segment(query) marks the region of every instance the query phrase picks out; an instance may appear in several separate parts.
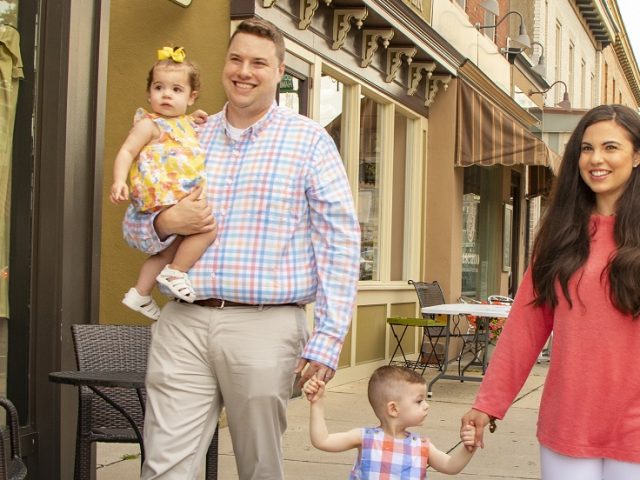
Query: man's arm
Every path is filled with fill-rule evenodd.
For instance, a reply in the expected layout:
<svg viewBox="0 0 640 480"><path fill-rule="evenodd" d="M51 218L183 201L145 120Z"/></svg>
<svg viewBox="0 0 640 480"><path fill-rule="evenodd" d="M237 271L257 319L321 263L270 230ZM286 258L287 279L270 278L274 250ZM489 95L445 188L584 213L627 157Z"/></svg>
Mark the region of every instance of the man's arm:
<svg viewBox="0 0 640 480"><path fill-rule="evenodd" d="M342 161L332 139L323 131L312 151L312 160L307 179L307 196L310 210L311 236L318 274L318 289L314 311L314 331L303 352L298 372L309 362L309 366L303 372L301 384L316 373L325 380L331 379L336 369L340 352L351 321L359 274L360 229L353 202L353 198Z"/></svg>
<svg viewBox="0 0 640 480"><path fill-rule="evenodd" d="M202 189L198 187L176 204L157 213L149 214L137 212L134 207L130 205L126 212L123 224L123 234L125 239L130 246L151 255L162 251L173 242L175 235L187 235L212 231L218 227L212 215L212 211L205 199L199 199Z"/></svg>

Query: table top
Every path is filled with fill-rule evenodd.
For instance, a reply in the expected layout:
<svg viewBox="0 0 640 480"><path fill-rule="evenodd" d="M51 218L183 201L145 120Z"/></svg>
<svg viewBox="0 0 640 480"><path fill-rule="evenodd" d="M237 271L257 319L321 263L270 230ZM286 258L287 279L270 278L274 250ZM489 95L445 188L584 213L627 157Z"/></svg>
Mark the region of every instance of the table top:
<svg viewBox="0 0 640 480"><path fill-rule="evenodd" d="M483 317L497 317L501 318L508 317L512 305L481 304L467 303L458 303L454 304L443 304L421 308L421 312L427 314L440 314L455 315L462 314L473 315Z"/></svg>
<svg viewBox="0 0 640 480"><path fill-rule="evenodd" d="M117 371L102 371L84 370L82 371L67 371L53 372L49 373L49 380L56 383L60 383L81 386L121 387L126 388L143 388L145 380L145 372Z"/></svg>

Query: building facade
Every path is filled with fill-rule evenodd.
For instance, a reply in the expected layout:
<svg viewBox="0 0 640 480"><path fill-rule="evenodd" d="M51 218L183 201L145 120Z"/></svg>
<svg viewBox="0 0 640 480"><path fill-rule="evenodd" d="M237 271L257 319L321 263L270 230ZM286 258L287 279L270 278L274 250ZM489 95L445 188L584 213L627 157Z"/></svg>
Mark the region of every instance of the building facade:
<svg viewBox="0 0 640 480"><path fill-rule="evenodd" d="M419 316L416 295L408 280L439 281L449 302L463 295L483 299L492 294L514 295L524 272L535 227L567 134L585 109L609 98L637 107L640 76L614 1L498 0L499 13L481 7L481 0L252 0L216 1L15 0L23 73L16 109L11 178L8 307L5 320L7 393L20 409L24 449L33 478L72 478L76 391L48 383L47 372L75 368L69 325L76 323L142 323L146 321L119 304L145 257L125 246L120 230L124 207L107 203L113 160L130 127L135 109L146 104L145 79L158 47L181 44L202 70L203 87L196 106L213 114L225 104L220 78L228 36L241 19L257 17L273 21L286 36L286 70L277 101L319 122L329 131L341 153L354 196L362 233L360 280L353 322L341 355L335 383L362 378L389 361L395 343L385 319L390 316ZM421 332L409 332L402 342L406 352L417 355L421 347ZM522 25L536 44L531 49L520 43ZM556 107L565 94L557 80L564 82L572 107ZM543 51L547 69L538 60Z"/></svg>

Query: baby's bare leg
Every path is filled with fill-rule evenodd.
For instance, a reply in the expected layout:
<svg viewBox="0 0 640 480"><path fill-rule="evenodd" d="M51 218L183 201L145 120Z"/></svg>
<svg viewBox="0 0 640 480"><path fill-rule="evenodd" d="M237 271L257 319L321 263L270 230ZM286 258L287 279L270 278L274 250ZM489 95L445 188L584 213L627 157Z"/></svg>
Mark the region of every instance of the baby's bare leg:
<svg viewBox="0 0 640 480"><path fill-rule="evenodd" d="M149 257L143 264L140 270L137 282L135 287L139 294L143 296L149 296L156 284L156 278L163 268L172 261L179 246L182 241L182 237L177 237L175 241L165 250Z"/></svg>
<svg viewBox="0 0 640 480"><path fill-rule="evenodd" d="M170 266L173 268L182 272L187 272L204 253L211 244L216 238L216 232L207 232L205 233L195 234L184 237L174 256Z"/></svg>

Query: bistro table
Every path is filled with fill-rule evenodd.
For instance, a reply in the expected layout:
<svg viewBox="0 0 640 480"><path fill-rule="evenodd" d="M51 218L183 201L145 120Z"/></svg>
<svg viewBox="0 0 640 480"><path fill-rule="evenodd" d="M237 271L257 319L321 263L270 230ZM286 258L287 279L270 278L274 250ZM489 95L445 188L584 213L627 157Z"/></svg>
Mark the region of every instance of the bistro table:
<svg viewBox="0 0 640 480"><path fill-rule="evenodd" d="M435 382L442 379L465 381L482 381L482 377L465 375L467 368L472 364L479 361L483 367L482 375L485 371L487 362L486 354L489 343L488 324L487 320L493 318L507 318L512 307L508 305L462 303L444 304L421 308L422 314L435 315L442 314L447 315L447 328L445 328L445 341L444 358L440 373L428 384L428 397L432 397L432 387ZM447 368L450 362L454 360L449 358L449 345L451 337L463 338L463 346L460 356L464 353L467 344L472 343L474 357L463 369L459 368L457 375L447 374ZM460 315L472 315L478 317L478 322L473 334L463 333L460 329ZM467 342L467 337L473 337Z"/></svg>
<svg viewBox="0 0 640 480"><path fill-rule="evenodd" d="M106 394L99 388L104 387L118 387L135 389L139 400L143 415L144 417L145 402L143 393L145 378L145 372L118 371L100 371L82 370L80 371L67 371L53 372L49 373L49 380L55 383L74 385L79 387L86 386L124 416L130 424L135 433L137 439L140 446L141 456L141 464L144 463L145 454L142 434L135 421L129 412Z"/></svg>

